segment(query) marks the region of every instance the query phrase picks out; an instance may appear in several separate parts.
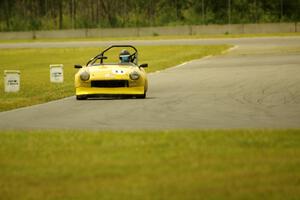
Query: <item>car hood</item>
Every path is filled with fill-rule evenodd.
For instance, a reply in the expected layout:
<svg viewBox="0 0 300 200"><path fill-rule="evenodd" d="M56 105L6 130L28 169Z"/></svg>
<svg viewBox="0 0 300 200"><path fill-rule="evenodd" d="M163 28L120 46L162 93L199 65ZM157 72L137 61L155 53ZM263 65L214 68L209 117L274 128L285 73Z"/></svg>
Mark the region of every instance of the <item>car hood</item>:
<svg viewBox="0 0 300 200"><path fill-rule="evenodd" d="M138 67L134 66L122 65L101 65L97 66L85 67L80 71L88 71L90 74L92 80L95 79L103 78L106 79L116 78L118 79L124 77L122 78L128 77L128 75L134 71L138 71Z"/></svg>

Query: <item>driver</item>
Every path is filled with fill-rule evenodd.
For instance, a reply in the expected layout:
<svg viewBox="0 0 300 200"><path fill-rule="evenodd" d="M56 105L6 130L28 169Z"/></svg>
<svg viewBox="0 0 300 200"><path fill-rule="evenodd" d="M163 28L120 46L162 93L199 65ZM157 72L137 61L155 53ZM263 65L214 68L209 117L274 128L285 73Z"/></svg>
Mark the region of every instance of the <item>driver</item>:
<svg viewBox="0 0 300 200"><path fill-rule="evenodd" d="M121 63L129 63L130 61L130 54L128 50L124 49L120 52L120 55L119 56Z"/></svg>

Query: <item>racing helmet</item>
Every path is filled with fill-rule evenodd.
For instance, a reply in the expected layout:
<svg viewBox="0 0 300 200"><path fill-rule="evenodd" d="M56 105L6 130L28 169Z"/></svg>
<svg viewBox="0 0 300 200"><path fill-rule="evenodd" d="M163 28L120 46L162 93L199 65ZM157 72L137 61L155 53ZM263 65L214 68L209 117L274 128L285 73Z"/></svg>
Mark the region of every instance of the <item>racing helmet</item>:
<svg viewBox="0 0 300 200"><path fill-rule="evenodd" d="M120 52L120 53L119 57L122 64L123 63L130 62L130 54L128 50L124 49Z"/></svg>

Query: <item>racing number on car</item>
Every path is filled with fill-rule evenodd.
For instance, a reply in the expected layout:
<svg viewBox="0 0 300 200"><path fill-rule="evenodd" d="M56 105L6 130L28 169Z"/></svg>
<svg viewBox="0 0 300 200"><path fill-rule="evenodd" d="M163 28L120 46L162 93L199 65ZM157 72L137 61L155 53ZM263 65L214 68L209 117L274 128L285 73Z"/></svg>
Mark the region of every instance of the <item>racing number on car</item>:
<svg viewBox="0 0 300 200"><path fill-rule="evenodd" d="M116 69L118 70L113 70L112 73L115 74L125 74L125 70L120 70Z"/></svg>

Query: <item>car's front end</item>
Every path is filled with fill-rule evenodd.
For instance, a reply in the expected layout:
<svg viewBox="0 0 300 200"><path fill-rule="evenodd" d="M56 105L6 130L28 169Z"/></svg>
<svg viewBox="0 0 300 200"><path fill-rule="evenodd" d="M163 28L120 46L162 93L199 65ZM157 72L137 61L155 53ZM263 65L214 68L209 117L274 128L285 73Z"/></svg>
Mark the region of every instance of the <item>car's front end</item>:
<svg viewBox="0 0 300 200"><path fill-rule="evenodd" d="M131 64L125 65L120 65L116 64L114 65L99 65L84 67L77 72L75 76L75 81L76 95L77 99L85 99L89 97L115 96L133 96L138 98L140 97L144 98L147 90L147 80L144 69Z"/></svg>

